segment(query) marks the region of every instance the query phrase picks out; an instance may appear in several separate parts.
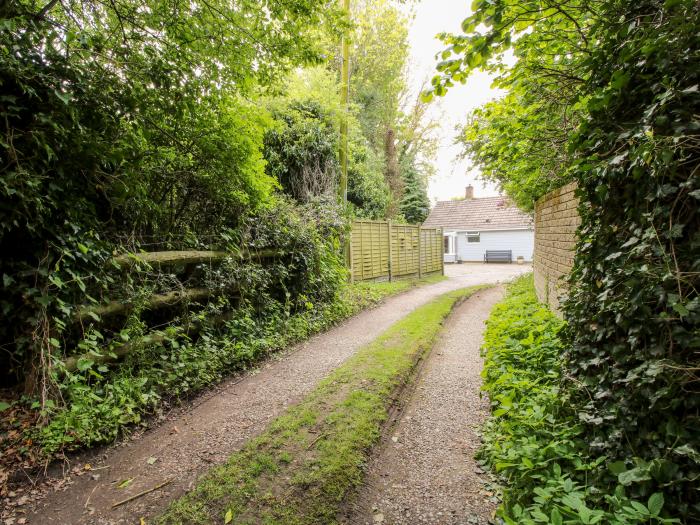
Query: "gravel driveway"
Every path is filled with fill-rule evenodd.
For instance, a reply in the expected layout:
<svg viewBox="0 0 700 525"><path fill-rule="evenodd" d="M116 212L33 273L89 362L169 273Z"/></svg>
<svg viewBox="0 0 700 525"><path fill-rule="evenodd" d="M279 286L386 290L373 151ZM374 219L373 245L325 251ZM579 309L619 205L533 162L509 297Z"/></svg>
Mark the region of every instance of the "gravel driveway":
<svg viewBox="0 0 700 525"><path fill-rule="evenodd" d="M392 324L417 307L448 291L470 285L501 282L529 270L529 266L465 264L446 267L446 274L451 278L436 284L416 288L387 300L377 308L367 311L263 364L260 369L232 379L199 398L186 409L151 430L134 437L121 446L110 448L97 457L87 456L81 459L91 462L93 470L52 485L60 487L35 504L27 522L41 524L132 524L159 513L167 504L193 486L197 478L213 465L221 463L248 440L257 435L288 406L298 401L358 349L376 338ZM111 504L168 481L163 488L113 509ZM119 488L122 482L130 479L128 486Z"/></svg>
<svg viewBox="0 0 700 525"><path fill-rule="evenodd" d="M440 340L433 349L419 375L418 382L398 423L370 463L365 484L351 504L344 522L348 525L420 525L486 525L496 507L490 492L484 488L481 470L472 457L480 444L478 432L488 415L489 405L480 395L482 361L479 354L485 322L494 304L503 296L502 286L480 292L458 307L451 315Z"/></svg>

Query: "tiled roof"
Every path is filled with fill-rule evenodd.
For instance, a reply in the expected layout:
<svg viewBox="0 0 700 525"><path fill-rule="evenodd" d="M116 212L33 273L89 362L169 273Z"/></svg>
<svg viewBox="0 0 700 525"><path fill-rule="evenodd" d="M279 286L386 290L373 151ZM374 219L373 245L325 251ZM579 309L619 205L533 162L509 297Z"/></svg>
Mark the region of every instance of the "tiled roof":
<svg viewBox="0 0 700 525"><path fill-rule="evenodd" d="M436 228L440 227L451 230L465 230L474 231L520 229L533 229L533 221L532 216L518 209L505 197L494 197L480 198L438 202L431 211L423 226Z"/></svg>

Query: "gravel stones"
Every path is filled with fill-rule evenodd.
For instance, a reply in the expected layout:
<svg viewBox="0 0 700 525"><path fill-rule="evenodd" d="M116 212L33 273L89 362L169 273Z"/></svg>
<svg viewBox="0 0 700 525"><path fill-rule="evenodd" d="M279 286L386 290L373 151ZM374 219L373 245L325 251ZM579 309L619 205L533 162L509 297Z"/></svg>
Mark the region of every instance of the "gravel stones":
<svg viewBox="0 0 700 525"><path fill-rule="evenodd" d="M480 444L479 430L488 415L489 402L480 396L482 362L480 354L484 324L492 307L503 296L501 287L479 292L457 308L448 321L444 332L420 373L417 384L399 421L370 464L366 483L357 496L343 522L348 525L371 525L378 522L387 525L484 525L489 523L497 504L491 493L484 488L488 478L473 457Z"/></svg>

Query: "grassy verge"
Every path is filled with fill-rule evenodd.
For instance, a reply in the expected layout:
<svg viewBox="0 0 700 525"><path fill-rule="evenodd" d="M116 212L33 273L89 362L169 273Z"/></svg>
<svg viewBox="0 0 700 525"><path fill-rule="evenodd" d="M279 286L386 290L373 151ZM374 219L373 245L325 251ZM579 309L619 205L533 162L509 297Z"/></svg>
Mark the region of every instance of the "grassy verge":
<svg viewBox="0 0 700 525"><path fill-rule="evenodd" d="M440 274L435 274L421 279L416 278L379 282L357 282L348 285L341 294L341 300L346 302L352 305L354 309L361 309L373 306L385 298L408 290L414 287L437 283L448 278Z"/></svg>
<svg viewBox="0 0 700 525"><path fill-rule="evenodd" d="M531 275L520 278L510 285L505 299L492 310L485 335L484 388L491 398L492 414L484 429L484 445L479 455L500 477L503 484L503 503L498 513L507 525L564 524L605 524L616 525L674 523L679 521L663 516L664 499L661 493L648 494L644 501L632 501L625 492L626 473L614 464L606 465L605 457L591 457L578 416L578 395L573 395L577 387L562 377L563 343L558 335L564 324L544 306L537 302Z"/></svg>
<svg viewBox="0 0 700 525"><path fill-rule="evenodd" d="M458 301L473 294L477 287L446 294L416 310L394 325L372 343L362 349L321 383L306 399L273 422L266 431L205 476L191 493L176 501L158 521L162 524L256 523L293 525L334 523L340 505L350 490L362 480L363 468L371 447L380 437L381 425L386 419L398 388L408 380L415 365L435 341L444 320Z"/></svg>

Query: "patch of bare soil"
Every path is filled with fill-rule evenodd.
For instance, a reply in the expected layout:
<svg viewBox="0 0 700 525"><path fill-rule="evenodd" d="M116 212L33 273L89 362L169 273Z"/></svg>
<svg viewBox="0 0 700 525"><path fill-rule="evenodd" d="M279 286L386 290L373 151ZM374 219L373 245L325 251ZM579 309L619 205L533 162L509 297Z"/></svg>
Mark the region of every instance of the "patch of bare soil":
<svg viewBox="0 0 700 525"><path fill-rule="evenodd" d="M480 444L479 430L488 416L489 402L480 396L482 361L480 355L484 322L493 306L502 296L502 287L481 291L455 310L447 323L442 336L425 363L406 408L369 465L365 484L349 504L341 522L348 525L419 525L484 525L490 522L498 502L489 485L489 479L474 459L474 455Z"/></svg>

